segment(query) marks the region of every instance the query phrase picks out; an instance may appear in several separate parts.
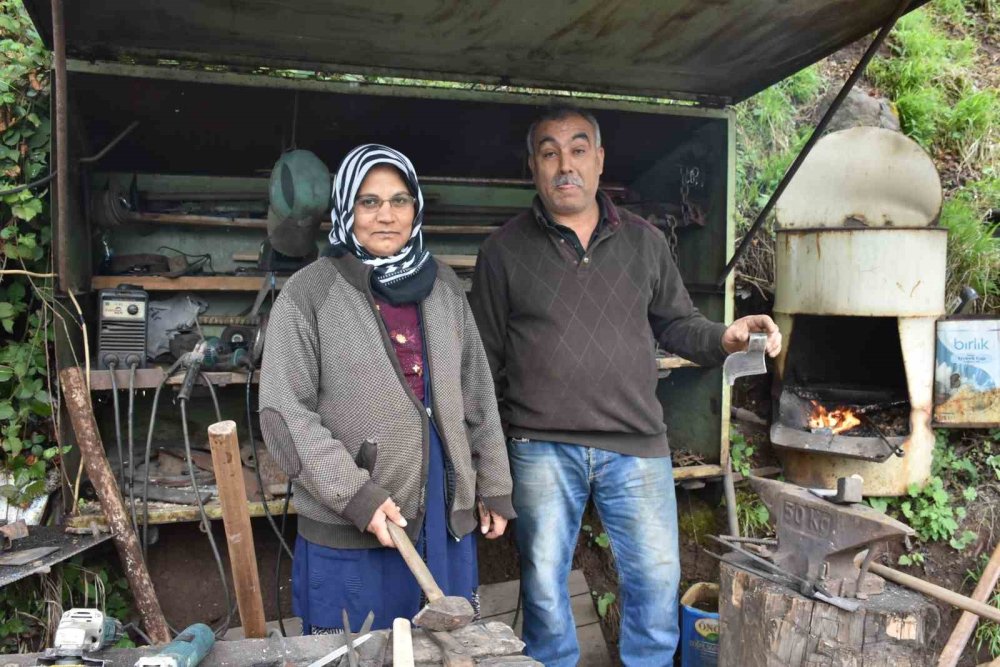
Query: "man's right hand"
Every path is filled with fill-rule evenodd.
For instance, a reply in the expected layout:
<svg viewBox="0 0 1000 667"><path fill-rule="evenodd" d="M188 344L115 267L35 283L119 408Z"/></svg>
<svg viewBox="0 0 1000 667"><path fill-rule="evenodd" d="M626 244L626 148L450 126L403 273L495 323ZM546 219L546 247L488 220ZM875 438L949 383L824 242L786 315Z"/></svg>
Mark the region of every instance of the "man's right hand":
<svg viewBox="0 0 1000 667"><path fill-rule="evenodd" d="M366 530L375 535L382 546L390 548L396 548L386 526L386 521L390 520L401 527L406 527L407 523L405 518L402 515L399 508L390 497L375 511L375 512Z"/></svg>

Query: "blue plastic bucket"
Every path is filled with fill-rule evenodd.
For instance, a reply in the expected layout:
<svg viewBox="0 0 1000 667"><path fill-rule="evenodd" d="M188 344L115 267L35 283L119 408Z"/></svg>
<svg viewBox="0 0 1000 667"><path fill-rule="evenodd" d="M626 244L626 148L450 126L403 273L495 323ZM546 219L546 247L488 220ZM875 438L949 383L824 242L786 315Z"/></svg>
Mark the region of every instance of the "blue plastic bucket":
<svg viewBox="0 0 1000 667"><path fill-rule="evenodd" d="M701 582L691 586L681 598L680 642L682 667L717 667L718 661L720 625L718 609L719 589L717 584Z"/></svg>

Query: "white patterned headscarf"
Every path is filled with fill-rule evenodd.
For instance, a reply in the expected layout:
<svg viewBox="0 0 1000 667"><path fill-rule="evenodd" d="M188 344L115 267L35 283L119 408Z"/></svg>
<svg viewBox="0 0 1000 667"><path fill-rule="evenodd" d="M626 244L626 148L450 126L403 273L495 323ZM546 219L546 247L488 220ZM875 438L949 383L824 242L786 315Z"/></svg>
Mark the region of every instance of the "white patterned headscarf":
<svg viewBox="0 0 1000 667"><path fill-rule="evenodd" d="M346 155L336 173L333 186L332 227L329 237L330 242L335 248L339 246L357 257L364 263L373 267L372 283L377 292L393 292L428 266L433 266L429 252L425 249L421 230L424 210L424 201L415 170L410 160L402 153L384 145L366 144L354 148ZM415 199L416 210L409 241L396 254L388 257L378 257L371 254L361 245L354 233L354 207L358 192L368 172L377 165L390 165L398 169L404 176L411 194Z"/></svg>

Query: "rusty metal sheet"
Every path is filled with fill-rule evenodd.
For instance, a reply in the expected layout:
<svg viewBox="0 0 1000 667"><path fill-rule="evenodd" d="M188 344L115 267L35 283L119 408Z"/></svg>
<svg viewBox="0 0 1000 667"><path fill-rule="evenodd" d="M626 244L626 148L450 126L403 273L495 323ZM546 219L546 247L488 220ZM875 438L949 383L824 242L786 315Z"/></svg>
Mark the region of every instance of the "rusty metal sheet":
<svg viewBox="0 0 1000 667"><path fill-rule="evenodd" d="M410 77L458 80L702 100L716 105L743 99L881 27L898 4L898 0L724 0L708 3L701 0L641 1L562 0L540 3L529 0L408 0L289 0L278 3L268 0L100 0L81 0L65 4L67 51L70 58L115 60L124 55L232 64L376 73ZM52 46L49 0L24 0L47 45Z"/></svg>
<svg viewBox="0 0 1000 667"><path fill-rule="evenodd" d="M110 539L110 534L104 533L77 535L66 533L62 527L48 526L29 526L29 536L16 541L14 549L5 553L5 558L9 555L23 562L12 562L0 568L0 588L36 573L47 572L50 567Z"/></svg>

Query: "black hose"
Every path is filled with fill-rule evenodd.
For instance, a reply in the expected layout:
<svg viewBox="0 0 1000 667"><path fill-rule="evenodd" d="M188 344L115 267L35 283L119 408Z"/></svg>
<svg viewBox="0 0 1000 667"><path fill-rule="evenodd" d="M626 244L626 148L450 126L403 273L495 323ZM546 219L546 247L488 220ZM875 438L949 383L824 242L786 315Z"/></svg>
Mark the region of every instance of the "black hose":
<svg viewBox="0 0 1000 667"><path fill-rule="evenodd" d="M286 630L283 624L281 608L280 583L280 575L281 557L283 552L281 544L279 546L276 559L275 576L275 600L279 626L282 636L287 636ZM284 541L284 537L290 500L292 491L292 482L290 478L287 483L280 530L280 537L287 550L287 545Z"/></svg>
<svg viewBox="0 0 1000 667"><path fill-rule="evenodd" d="M289 558L294 558L292 551L288 546L271 513L266 498L266 490L260 470L258 454L258 446L254 434L251 403L251 390L253 371L251 368L247 377L245 397L248 433L255 463L254 469L259 486L264 497L263 510L268 521L279 541L279 546L288 554Z"/></svg>
<svg viewBox="0 0 1000 667"><path fill-rule="evenodd" d="M125 475L125 464L123 452L120 417L119 390L117 385L116 372L117 362L113 360L108 362L109 376L111 381L115 424L115 431L117 450L119 462L119 489L122 490L126 488Z"/></svg>
<svg viewBox="0 0 1000 667"><path fill-rule="evenodd" d="M129 382L128 389L129 393L127 426L128 432L129 470L128 479L128 492L133 529L138 536L138 527L134 489L135 470L134 461L134 431L133 427L134 421L134 407L135 387L134 387L137 363L133 362L130 366Z"/></svg>
<svg viewBox="0 0 1000 667"><path fill-rule="evenodd" d="M144 455L143 509L144 515L142 538L142 546L143 560L147 561L148 551L148 528L149 522L148 491L151 448L160 394L169 377L180 367L182 361L178 360L166 370L154 393L149 426Z"/></svg>
<svg viewBox="0 0 1000 667"><path fill-rule="evenodd" d="M222 559L215 540L211 524L204 507L198 487L193 463L186 408L188 399L181 397L178 401L180 408L185 451L190 479L196 502L199 509L202 525L206 533L217 565L226 600L227 615L220 629L213 631L217 638L223 636L228 629L232 620L233 608L232 594L229 588ZM214 399L214 390L212 394Z"/></svg>

